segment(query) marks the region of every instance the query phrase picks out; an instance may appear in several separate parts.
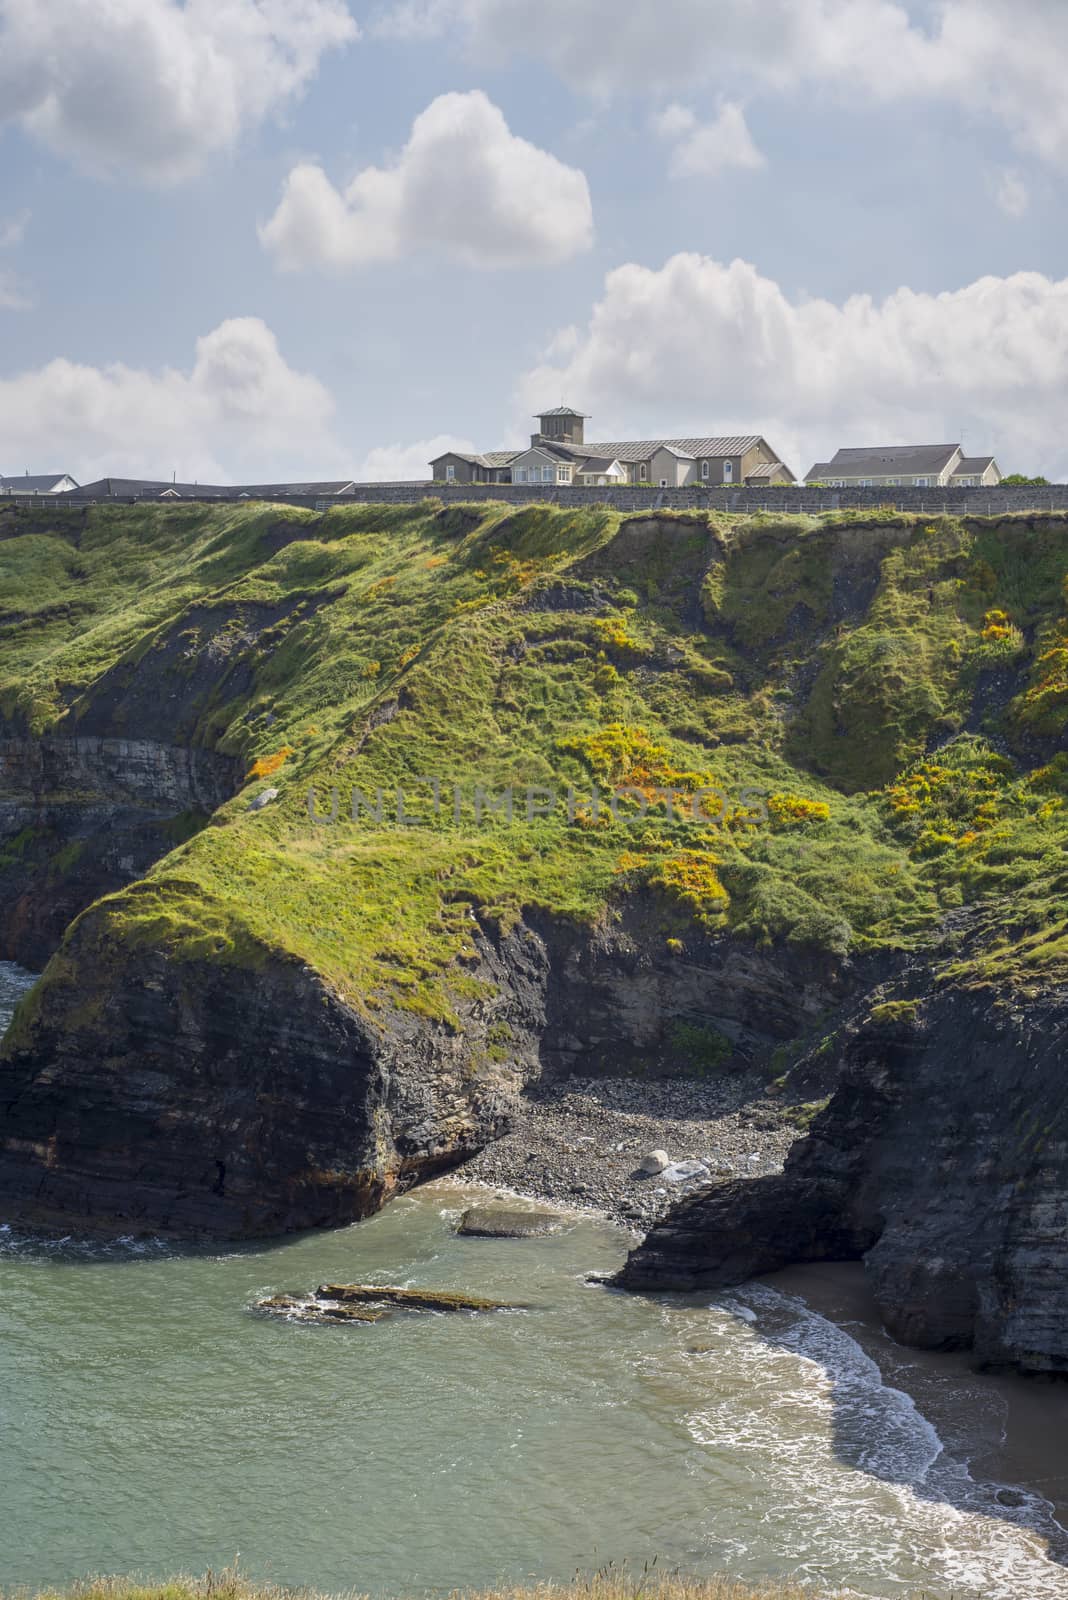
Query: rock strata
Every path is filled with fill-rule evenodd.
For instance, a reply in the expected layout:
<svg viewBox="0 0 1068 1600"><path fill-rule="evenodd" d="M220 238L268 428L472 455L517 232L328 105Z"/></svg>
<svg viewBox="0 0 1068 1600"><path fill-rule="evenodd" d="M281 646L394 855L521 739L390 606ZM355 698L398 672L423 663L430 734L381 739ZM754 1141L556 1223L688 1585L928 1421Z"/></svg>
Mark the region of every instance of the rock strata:
<svg viewBox="0 0 1068 1600"><path fill-rule="evenodd" d="M1034 985L1024 1005L1015 991L995 985L942 980L918 1003L886 1004L845 1027L836 1042L842 1080L805 1139L795 1145L781 1174L711 1185L672 1208L628 1259L616 1282L631 1289L707 1290L725 1287L792 1262L863 1259L885 1326L902 1343L933 1349L972 1349L978 1364L1045 1373L1068 1373L1068 1104L1063 1089L1068 1042L1068 989Z"/></svg>

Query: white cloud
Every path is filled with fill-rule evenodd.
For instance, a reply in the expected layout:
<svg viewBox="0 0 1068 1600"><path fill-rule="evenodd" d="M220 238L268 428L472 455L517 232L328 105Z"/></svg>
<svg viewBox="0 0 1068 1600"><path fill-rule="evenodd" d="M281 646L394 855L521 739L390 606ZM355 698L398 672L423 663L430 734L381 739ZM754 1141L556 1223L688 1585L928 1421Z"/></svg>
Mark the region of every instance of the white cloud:
<svg viewBox="0 0 1068 1600"><path fill-rule="evenodd" d="M70 471L82 482L106 475L164 478L176 470L180 479L207 481L277 480L307 472L318 477L346 471L344 452L330 433L333 399L318 379L290 368L280 352L274 334L260 319L250 317L227 320L197 341L193 366L187 371L165 369L153 372L117 364L97 368L60 358L0 382L0 432L6 456L39 471Z"/></svg>
<svg viewBox="0 0 1068 1600"><path fill-rule="evenodd" d="M1029 271L1005 278L986 277L958 290L933 295L902 288L880 302L861 294L839 305L820 299L795 301L743 260L726 265L695 254L679 254L657 271L629 264L611 273L582 338L568 356L527 373L519 389L523 409L534 411L562 392L595 416L592 438L763 432L799 474L844 444L940 442L967 434L970 448L993 450L1005 471L1020 468L1068 477L1068 446L1063 433L1064 374L1068 367L1068 284Z"/></svg>
<svg viewBox="0 0 1068 1600"><path fill-rule="evenodd" d="M121 174L152 183L174 182L195 172L211 154L230 148L244 129L254 125L301 93L315 73L322 54L359 36L344 0L87 0L0 0L0 121L13 120L62 155L97 174Z"/></svg>
<svg viewBox="0 0 1068 1600"><path fill-rule="evenodd" d="M672 178L713 177L730 168L756 170L766 165L765 158L753 141L742 107L734 102L726 102L721 106L715 121L703 125L691 109L675 103L653 117L654 131L662 138L674 143L669 169Z"/></svg>
<svg viewBox="0 0 1068 1600"><path fill-rule="evenodd" d="M592 209L585 175L511 132L500 110L480 91L442 95L415 119L407 145L388 167L366 167L341 193L318 165L303 164L290 172L278 210L260 232L262 242L285 270L315 267L340 269L396 259L424 249L473 266L492 268L558 263L591 246L593 233Z"/></svg>
<svg viewBox="0 0 1068 1600"><path fill-rule="evenodd" d="M1006 168L1001 170L995 175L994 192L996 201L1002 211L1012 218L1019 219L1025 215L1030 205L1030 194L1026 183L1020 173L1014 169Z"/></svg>
<svg viewBox="0 0 1068 1600"><path fill-rule="evenodd" d="M429 463L449 451L473 454L477 448L471 441L454 435L443 434L410 445L394 444L373 448L357 470L357 481L372 482L399 482L429 479L431 475Z"/></svg>
<svg viewBox="0 0 1068 1600"><path fill-rule="evenodd" d="M407 38L462 32L475 58L498 60L518 55L537 56L575 86L601 96L631 91L662 93L705 83L736 93L740 86L772 92L825 84L852 103L931 96L955 103L971 115L1002 121L1022 148L1068 167L1068 98L1062 90L1068 73L1068 9L1063 0L877 0L768 0L740 5L739 0L658 0L658 4L619 5L617 0L541 0L533 27L527 0L401 0L380 12L374 29Z"/></svg>

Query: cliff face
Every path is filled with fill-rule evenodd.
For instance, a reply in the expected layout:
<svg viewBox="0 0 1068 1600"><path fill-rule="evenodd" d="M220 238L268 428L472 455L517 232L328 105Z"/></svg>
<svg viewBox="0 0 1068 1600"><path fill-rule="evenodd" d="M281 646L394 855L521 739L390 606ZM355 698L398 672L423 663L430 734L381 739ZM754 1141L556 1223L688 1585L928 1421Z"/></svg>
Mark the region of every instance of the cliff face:
<svg viewBox="0 0 1068 1600"><path fill-rule="evenodd" d="M733 1286L754 1275L797 1262L862 1259L884 1323L902 1343L926 1348L973 1349L979 1363L1037 1372L1068 1372L1068 1105L1063 1088L1068 1045L1068 985L1034 984L1024 996L1012 987L954 977L943 965L911 973L904 991L916 998L866 1001L834 1040L836 1088L807 1137L794 1144L783 1175L713 1186L676 1208L629 1257L618 1281L628 1289L706 1289ZM802 1061L795 1070L802 1079L813 1064Z"/></svg>
<svg viewBox="0 0 1068 1600"><path fill-rule="evenodd" d="M195 832L240 784L239 764L214 752L139 739L84 737L3 738L0 747L0 959L16 961L32 970L45 966L73 918L96 899L140 877L178 842Z"/></svg>
<svg viewBox="0 0 1068 1600"><path fill-rule="evenodd" d="M1058 1083L1068 951L1063 915L1068 837L1068 520L830 523L441 508L431 504L311 514L266 508L101 508L78 520L0 511L0 956L48 966L0 1051L0 1211L30 1220L241 1237L348 1221L495 1138L532 1075L751 1073L795 1107L800 1124L829 1096L781 1178L718 1186L678 1210L630 1260L628 1287L712 1286L792 1260L865 1256L889 1324L904 1340L975 1345L984 1359L1053 1370L1064 1364L1065 1135Z"/></svg>
<svg viewBox="0 0 1068 1600"><path fill-rule="evenodd" d="M395 1193L459 1163L503 1131L514 1095L536 1068L544 962L541 943L517 933L499 946L480 932L472 975L495 999L464 1007L456 1029L422 1027L404 1016L378 1020L352 1009L310 967L266 948L231 948L222 929L214 945L176 965L161 948L116 938L116 911L123 901L158 901L158 891L137 887L82 916L52 967L46 1003L29 1001L12 1030L4 1069L0 1183L6 1213L109 1233L143 1230L240 1238L341 1224L373 1212ZM511 1049L505 1064L490 1061L483 1046L494 1028L507 1028ZM85 972L98 974L88 995Z"/></svg>

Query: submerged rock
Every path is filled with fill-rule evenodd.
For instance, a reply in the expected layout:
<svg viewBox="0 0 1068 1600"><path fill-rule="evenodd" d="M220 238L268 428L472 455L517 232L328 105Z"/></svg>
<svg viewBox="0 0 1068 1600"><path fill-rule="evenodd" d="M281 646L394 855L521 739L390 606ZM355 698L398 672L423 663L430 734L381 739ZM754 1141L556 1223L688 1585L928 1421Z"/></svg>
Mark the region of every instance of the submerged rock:
<svg viewBox="0 0 1068 1600"><path fill-rule="evenodd" d="M454 1292L362 1284L322 1284L315 1290L316 1301L335 1302L342 1305L362 1305L381 1306L407 1310L421 1310L451 1312L482 1312L505 1309L519 1309L513 1305L491 1299Z"/></svg>
<svg viewBox="0 0 1068 1600"><path fill-rule="evenodd" d="M460 1235L479 1237L514 1238L539 1237L559 1232L563 1225L562 1217L553 1212L516 1210L497 1207L473 1207L464 1212L457 1229Z"/></svg>
<svg viewBox="0 0 1068 1600"><path fill-rule="evenodd" d="M310 1295L280 1294L263 1298L255 1303L254 1310L306 1323L377 1323L399 1312L483 1312L500 1309L514 1309L501 1302L454 1292L355 1284L322 1284Z"/></svg>
<svg viewBox="0 0 1068 1600"><path fill-rule="evenodd" d="M321 1302L311 1299L288 1295L276 1295L256 1302L254 1309L261 1312L283 1316L290 1320L324 1323L352 1322L371 1323L378 1322L388 1315L388 1311L370 1309L363 1306Z"/></svg>

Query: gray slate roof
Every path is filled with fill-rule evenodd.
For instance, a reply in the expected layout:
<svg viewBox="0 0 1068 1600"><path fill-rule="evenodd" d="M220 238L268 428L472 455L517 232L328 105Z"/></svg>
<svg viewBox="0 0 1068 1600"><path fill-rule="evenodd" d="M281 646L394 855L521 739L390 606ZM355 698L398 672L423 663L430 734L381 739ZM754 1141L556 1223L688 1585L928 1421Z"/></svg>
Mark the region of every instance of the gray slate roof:
<svg viewBox="0 0 1068 1600"><path fill-rule="evenodd" d="M807 475L809 479L828 478L882 477L892 475L936 475L941 473L960 448L959 444L877 447L853 447L839 450L831 461L815 464Z"/></svg>
<svg viewBox="0 0 1068 1600"><path fill-rule="evenodd" d="M588 420L588 414L580 413L570 407L564 405L534 415L539 418L548 417L570 417L582 420Z"/></svg>
<svg viewBox="0 0 1068 1600"><path fill-rule="evenodd" d="M760 436L710 438L674 438L638 441L603 442L595 441L582 446L570 446L574 454L592 454L631 463L647 460L661 447L667 447L690 458L741 456L761 442Z"/></svg>
<svg viewBox="0 0 1068 1600"><path fill-rule="evenodd" d="M772 478L775 473L781 470L789 471L781 462L762 462L756 464L746 476L753 479ZM791 479L794 476L790 472Z"/></svg>
<svg viewBox="0 0 1068 1600"><path fill-rule="evenodd" d="M996 461L993 456L988 455L981 457L963 457L954 470L954 476L963 475L980 476Z"/></svg>
<svg viewBox="0 0 1068 1600"><path fill-rule="evenodd" d="M51 493L57 484L71 476L65 473L41 475L22 475L10 477L0 476L0 491L16 493ZM70 482L77 482L71 478Z"/></svg>

